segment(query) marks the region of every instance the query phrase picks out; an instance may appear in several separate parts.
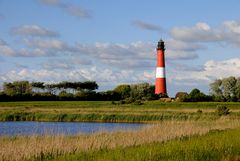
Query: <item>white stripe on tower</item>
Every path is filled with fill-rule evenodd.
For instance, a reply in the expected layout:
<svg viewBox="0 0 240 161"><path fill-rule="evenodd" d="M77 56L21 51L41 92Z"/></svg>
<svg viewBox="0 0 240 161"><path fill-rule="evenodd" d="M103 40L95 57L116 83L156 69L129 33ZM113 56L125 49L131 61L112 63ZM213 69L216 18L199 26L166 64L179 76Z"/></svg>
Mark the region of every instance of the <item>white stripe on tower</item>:
<svg viewBox="0 0 240 161"><path fill-rule="evenodd" d="M157 67L156 70L156 78L165 78L165 67Z"/></svg>

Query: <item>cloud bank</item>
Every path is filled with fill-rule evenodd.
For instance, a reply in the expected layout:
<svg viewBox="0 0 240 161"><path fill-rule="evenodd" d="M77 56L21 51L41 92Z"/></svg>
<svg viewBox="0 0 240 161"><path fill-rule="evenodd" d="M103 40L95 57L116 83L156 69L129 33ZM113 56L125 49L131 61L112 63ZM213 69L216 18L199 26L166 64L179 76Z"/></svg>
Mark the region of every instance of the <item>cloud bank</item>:
<svg viewBox="0 0 240 161"><path fill-rule="evenodd" d="M207 23L201 22L192 27L174 27L170 32L170 34L173 39L188 42L204 43L209 42L215 43L222 42L228 44L235 45L236 47L240 47L240 21L236 21L232 20L233 21L226 21L224 22L220 25L214 28L211 28Z"/></svg>
<svg viewBox="0 0 240 161"><path fill-rule="evenodd" d="M60 35L57 32L51 31L46 28L38 26L39 25L23 25L25 26L16 27L12 29L12 33L17 35L30 36L49 37L57 37Z"/></svg>
<svg viewBox="0 0 240 161"><path fill-rule="evenodd" d="M184 84L192 85L194 84L196 85L200 83L204 84L208 84L212 81L216 79L232 76L234 76L239 77L240 73L240 59L238 58L232 58L234 59L230 59L221 61L208 60L210 61L205 62L203 66L199 68L199 67L192 70L187 70L187 69L191 69L191 67L184 68L184 67L172 68L170 73L174 73L174 75L169 74L170 80L179 84L183 83Z"/></svg>

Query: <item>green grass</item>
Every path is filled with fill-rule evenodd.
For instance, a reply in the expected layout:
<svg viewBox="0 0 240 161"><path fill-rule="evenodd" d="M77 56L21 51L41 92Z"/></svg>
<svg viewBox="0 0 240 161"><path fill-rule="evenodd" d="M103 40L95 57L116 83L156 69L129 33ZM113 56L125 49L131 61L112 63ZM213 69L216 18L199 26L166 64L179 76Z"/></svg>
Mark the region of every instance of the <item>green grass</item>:
<svg viewBox="0 0 240 161"><path fill-rule="evenodd" d="M231 130L221 131L216 130L202 136L184 137L179 138L165 143L154 143L137 146L133 146L125 148L108 149L104 148L96 151L84 152L68 155L53 159L52 160L59 161L66 161L64 160L73 161L135 161L214 161L229 160L236 161L240 159L240 129L235 129ZM50 158L45 158L45 160L51 160Z"/></svg>
<svg viewBox="0 0 240 161"><path fill-rule="evenodd" d="M158 101L147 101L142 105L127 104L119 105L115 105L110 101L37 101L35 102L0 102L0 121L77 121L112 122L141 122L152 121L175 120L215 120L221 117L220 116L216 116L215 112L217 105L224 105L230 108L231 113L228 117L236 119L240 118L240 103L232 102L226 102L222 103L216 102L197 102L193 103L171 102L167 103ZM201 113L197 112L200 108L203 112Z"/></svg>
<svg viewBox="0 0 240 161"><path fill-rule="evenodd" d="M183 120L181 121L190 120L215 120L221 117L219 116L218 116L213 113L200 114L196 113L183 113L165 112L161 113L163 114L153 115L155 114L150 115L146 115L144 114L140 115L124 114L126 115L118 114L98 114L94 113L84 114L67 114L65 113L61 114L57 114L35 113L21 113L15 112L17 113L2 113L0 116L0 121L60 121L69 122L73 121L86 122L141 122L154 121L175 120ZM236 116L239 117L239 115Z"/></svg>
<svg viewBox="0 0 240 161"><path fill-rule="evenodd" d="M84 108L100 108L104 107L111 108L119 107L132 108L149 108L147 107L154 108L197 108L195 109L202 108L214 108L218 105L225 105L232 109L239 108L240 108L240 102L161 102L157 100L158 101L148 101L144 102L144 105L142 106L131 104L117 105L113 105L111 101L39 101L19 102L0 102L0 107L28 107L55 108L60 108L58 107L65 108L75 108L79 107Z"/></svg>
<svg viewBox="0 0 240 161"><path fill-rule="evenodd" d="M101 107L112 106L110 101L30 101L26 102L0 102L0 107L32 107L51 108L60 108L58 107L65 108L74 108L79 107L84 108L84 107L88 108L90 107L94 108Z"/></svg>

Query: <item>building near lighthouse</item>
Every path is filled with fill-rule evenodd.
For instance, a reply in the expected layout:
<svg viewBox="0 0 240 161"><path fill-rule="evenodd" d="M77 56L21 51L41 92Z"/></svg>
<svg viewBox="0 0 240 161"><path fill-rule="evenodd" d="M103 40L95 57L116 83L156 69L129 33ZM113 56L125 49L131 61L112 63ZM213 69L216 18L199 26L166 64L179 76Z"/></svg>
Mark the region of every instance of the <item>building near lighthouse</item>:
<svg viewBox="0 0 240 161"><path fill-rule="evenodd" d="M167 95L166 79L165 68L165 45L163 40L161 40L158 42L157 49L157 55L156 72L155 89L155 94L160 94Z"/></svg>

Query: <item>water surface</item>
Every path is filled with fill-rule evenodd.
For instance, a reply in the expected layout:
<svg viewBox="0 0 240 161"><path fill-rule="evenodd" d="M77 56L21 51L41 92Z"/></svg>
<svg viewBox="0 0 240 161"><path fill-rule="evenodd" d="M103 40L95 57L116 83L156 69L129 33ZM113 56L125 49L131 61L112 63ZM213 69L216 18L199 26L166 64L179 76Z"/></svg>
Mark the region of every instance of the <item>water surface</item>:
<svg viewBox="0 0 240 161"><path fill-rule="evenodd" d="M123 123L101 123L71 122L31 122L26 121L22 122L21 121L19 122L0 122L0 135L6 135L10 136L21 135L27 135L36 134L40 135L47 134L61 134L72 135L80 133L92 133L100 131L108 131L121 130L138 129L143 127L147 125L143 124Z"/></svg>

